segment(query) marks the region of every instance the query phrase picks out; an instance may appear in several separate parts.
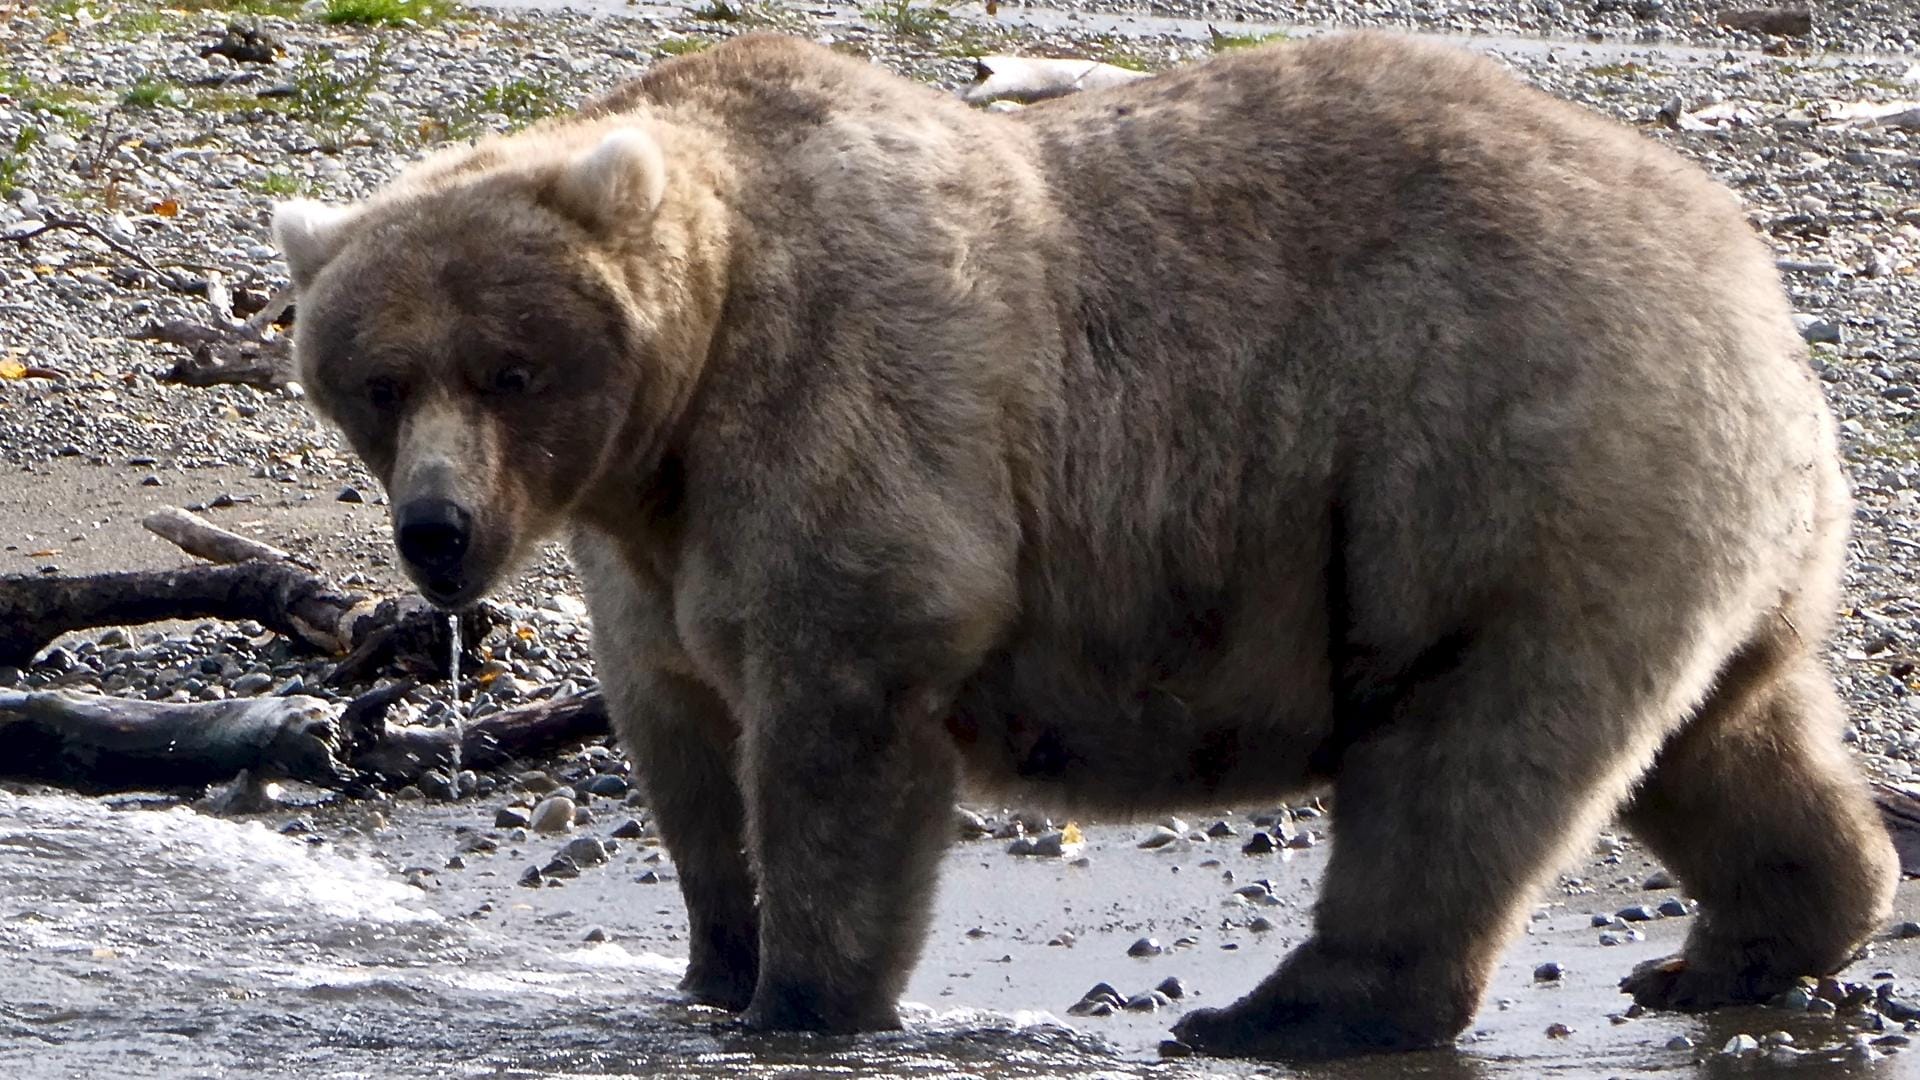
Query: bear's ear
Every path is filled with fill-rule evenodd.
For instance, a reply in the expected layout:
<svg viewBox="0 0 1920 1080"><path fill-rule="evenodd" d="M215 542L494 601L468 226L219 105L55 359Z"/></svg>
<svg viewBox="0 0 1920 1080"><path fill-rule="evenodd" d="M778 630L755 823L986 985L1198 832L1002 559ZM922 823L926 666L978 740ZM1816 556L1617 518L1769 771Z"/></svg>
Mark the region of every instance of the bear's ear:
<svg viewBox="0 0 1920 1080"><path fill-rule="evenodd" d="M655 139L637 128L625 127L610 131L594 149L568 163L558 181L557 196L563 212L596 229L611 232L649 222L663 199L667 179L665 160Z"/></svg>
<svg viewBox="0 0 1920 1080"><path fill-rule="evenodd" d="M312 200L300 199L280 203L275 207L272 218L272 233L285 258L295 287L303 290L339 252L347 239L348 229L357 212L350 208L328 206Z"/></svg>

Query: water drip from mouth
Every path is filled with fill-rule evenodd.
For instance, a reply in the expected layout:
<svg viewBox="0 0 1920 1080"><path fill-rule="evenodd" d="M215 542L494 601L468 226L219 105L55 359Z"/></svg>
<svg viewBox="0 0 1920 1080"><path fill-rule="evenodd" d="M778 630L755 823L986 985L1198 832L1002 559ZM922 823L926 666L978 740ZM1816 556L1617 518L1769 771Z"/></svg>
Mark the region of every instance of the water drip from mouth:
<svg viewBox="0 0 1920 1080"><path fill-rule="evenodd" d="M464 722L461 710L460 683L461 632L458 614L449 612L447 616L449 635L450 716L454 732L450 758L449 788L456 800L463 794L461 777L462 769L462 751L464 740Z"/></svg>

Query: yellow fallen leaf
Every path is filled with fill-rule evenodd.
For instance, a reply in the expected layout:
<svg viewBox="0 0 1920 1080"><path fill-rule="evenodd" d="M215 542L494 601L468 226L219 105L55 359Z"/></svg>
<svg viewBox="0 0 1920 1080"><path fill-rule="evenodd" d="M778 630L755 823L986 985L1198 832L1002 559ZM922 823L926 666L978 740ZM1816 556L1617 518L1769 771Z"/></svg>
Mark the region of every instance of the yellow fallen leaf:
<svg viewBox="0 0 1920 1080"><path fill-rule="evenodd" d="M11 380L18 380L24 378L27 373L27 366L17 361L12 359L0 360L0 378Z"/></svg>
<svg viewBox="0 0 1920 1080"><path fill-rule="evenodd" d="M157 216L168 218L176 217L181 209L177 199L168 198L155 203L150 209L151 213Z"/></svg>
<svg viewBox="0 0 1920 1080"><path fill-rule="evenodd" d="M50 45L58 46L67 44L69 40L69 34L64 30L56 30L45 38L45 42Z"/></svg>
<svg viewBox="0 0 1920 1080"><path fill-rule="evenodd" d="M1082 832L1077 823L1069 821L1062 831L1062 846L1082 843L1084 839Z"/></svg>
<svg viewBox="0 0 1920 1080"><path fill-rule="evenodd" d="M537 636L537 632L530 626L523 625L516 628L515 633L518 638L523 641L528 641L532 640Z"/></svg>

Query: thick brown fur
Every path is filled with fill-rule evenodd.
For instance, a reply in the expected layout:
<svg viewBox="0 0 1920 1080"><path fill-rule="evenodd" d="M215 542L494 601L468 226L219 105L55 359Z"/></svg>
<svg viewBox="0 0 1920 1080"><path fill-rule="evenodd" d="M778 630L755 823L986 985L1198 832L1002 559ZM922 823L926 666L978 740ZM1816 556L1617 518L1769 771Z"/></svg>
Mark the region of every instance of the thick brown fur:
<svg viewBox="0 0 1920 1080"><path fill-rule="evenodd" d="M1825 404L1806 367L1769 257L1728 194L1680 157L1454 51L1363 35L1262 49L1000 118L797 40L753 36L665 64L574 118L437 157L351 210L285 209L276 222L301 291L298 355L313 395L404 504L432 497L471 513L460 564L421 581L448 604L480 596L538 539L565 530L589 592L600 670L680 871L694 932L686 990L766 1028L885 1028L918 949L958 782L1105 814L1278 797L1331 782L1340 821L1311 938L1244 1001L1184 1018L1178 1034L1206 1052L1303 1055L1445 1043L1470 1023L1498 951L1549 874L1621 807L1704 906L1683 958L1629 980L1643 1002L1687 1007L1756 999L1843 964L1889 908L1895 859L1838 742L1839 705L1820 663L1849 511Z"/></svg>

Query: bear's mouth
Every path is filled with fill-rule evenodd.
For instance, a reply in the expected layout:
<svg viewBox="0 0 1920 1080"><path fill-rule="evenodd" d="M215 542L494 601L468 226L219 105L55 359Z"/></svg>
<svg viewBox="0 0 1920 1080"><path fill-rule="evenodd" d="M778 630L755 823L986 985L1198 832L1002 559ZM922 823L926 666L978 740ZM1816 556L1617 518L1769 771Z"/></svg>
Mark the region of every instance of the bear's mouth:
<svg viewBox="0 0 1920 1080"><path fill-rule="evenodd" d="M459 576L430 576L416 572L413 576L420 595L435 606L451 611L459 611L478 601L484 593L484 588Z"/></svg>

